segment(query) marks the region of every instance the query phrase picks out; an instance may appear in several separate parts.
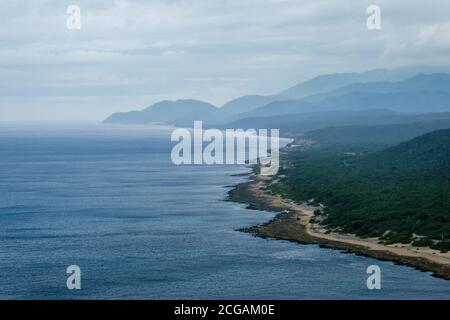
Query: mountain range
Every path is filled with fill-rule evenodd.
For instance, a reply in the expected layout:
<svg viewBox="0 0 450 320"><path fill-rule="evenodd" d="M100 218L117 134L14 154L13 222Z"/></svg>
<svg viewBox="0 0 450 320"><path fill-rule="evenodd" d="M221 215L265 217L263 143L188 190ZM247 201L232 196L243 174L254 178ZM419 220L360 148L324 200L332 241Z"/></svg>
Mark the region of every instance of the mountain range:
<svg viewBox="0 0 450 320"><path fill-rule="evenodd" d="M418 68L401 68L392 70L374 70L362 73L352 73L321 75L271 96L251 95L240 97L229 101L220 108L206 102L189 99L159 102L142 110L113 114L103 122L108 123L138 124L155 123L191 127L194 120L203 120L206 126L215 126L223 128L259 128L263 125L267 128L278 128L282 131L291 131L296 123L303 123L312 118L329 125L337 125L344 122L341 115L347 115L355 120L348 125L354 125L357 117L369 124L387 124L367 121L381 110L407 114L429 114L450 112L450 73L414 74ZM306 130L294 130L296 134ZM357 111L362 112L355 117Z"/></svg>

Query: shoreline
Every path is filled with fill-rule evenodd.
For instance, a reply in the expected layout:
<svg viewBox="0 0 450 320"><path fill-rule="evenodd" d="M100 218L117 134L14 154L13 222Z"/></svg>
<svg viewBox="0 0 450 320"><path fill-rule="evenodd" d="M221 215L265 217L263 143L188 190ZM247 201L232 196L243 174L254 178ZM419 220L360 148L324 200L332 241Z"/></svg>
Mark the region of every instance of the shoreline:
<svg viewBox="0 0 450 320"><path fill-rule="evenodd" d="M390 261L397 264L410 266L425 272L432 272L433 276L450 280L450 253L443 253L427 248L419 248L401 244L387 245L378 243L378 239L372 238L363 239L352 235L326 232L325 227L309 222L316 208L308 205L295 203L278 195L274 195L266 190L267 177L257 175L254 170L247 174L249 181L238 184L228 192L228 201L245 204L250 209L273 212L277 214L274 218L260 225L239 229L239 231L250 233L258 237L292 241L303 244L316 244L324 248L333 249L386 261Z"/></svg>

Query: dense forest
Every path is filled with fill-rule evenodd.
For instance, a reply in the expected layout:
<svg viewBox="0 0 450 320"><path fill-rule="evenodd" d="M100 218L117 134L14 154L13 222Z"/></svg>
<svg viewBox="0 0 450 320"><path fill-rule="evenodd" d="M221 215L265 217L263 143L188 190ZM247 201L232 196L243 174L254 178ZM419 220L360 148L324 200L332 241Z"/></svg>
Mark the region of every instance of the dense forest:
<svg viewBox="0 0 450 320"><path fill-rule="evenodd" d="M271 182L271 190L299 202L308 201L318 206L315 219L330 230L354 234L361 237L378 237L387 244L398 243L412 243L416 246L427 246L444 251L450 250L450 129L438 130L382 150L378 147L371 150L367 145L363 147L356 144L348 146L340 145L316 145L299 148L292 148L282 156L279 175Z"/></svg>

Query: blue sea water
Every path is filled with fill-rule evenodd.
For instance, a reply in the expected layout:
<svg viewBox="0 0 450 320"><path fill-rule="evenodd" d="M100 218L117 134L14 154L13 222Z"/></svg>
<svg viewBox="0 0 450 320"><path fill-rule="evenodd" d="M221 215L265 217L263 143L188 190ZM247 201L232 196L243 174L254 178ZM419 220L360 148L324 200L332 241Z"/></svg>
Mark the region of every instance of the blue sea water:
<svg viewBox="0 0 450 320"><path fill-rule="evenodd" d="M0 128L0 299L450 299L450 282L412 268L311 245L301 245L285 241L261 239L235 230L266 221L272 217L272 213L250 210L239 204L224 201L229 187L246 179L235 175L250 170L244 166L174 166L170 159L170 130L158 128L104 126L95 124L27 125L1 123ZM368 290L366 286L366 267L375 264L380 266L382 273L382 290ZM81 290L68 290L66 286L66 267L76 264L81 268Z"/></svg>

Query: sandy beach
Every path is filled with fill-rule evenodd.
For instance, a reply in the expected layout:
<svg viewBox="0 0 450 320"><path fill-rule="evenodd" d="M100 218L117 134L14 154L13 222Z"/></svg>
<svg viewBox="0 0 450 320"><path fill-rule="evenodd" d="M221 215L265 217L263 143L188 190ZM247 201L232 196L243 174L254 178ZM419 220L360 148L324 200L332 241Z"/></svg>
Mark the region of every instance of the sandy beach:
<svg viewBox="0 0 450 320"><path fill-rule="evenodd" d="M379 243L379 239L373 238L362 239L350 234L329 233L321 225L310 223L316 208L305 204L298 204L292 201L285 199L266 190L266 183L269 178L251 173L249 181L238 185L228 194L231 201L247 204L249 208L260 210L278 212L277 216L270 221L261 225L240 230L249 232L261 237L288 240L306 244L318 244L323 247L341 250L382 260L392 261L396 263L408 265L424 271L431 271L434 276L450 279L450 253L445 253L427 248L421 248L403 244L386 245Z"/></svg>

